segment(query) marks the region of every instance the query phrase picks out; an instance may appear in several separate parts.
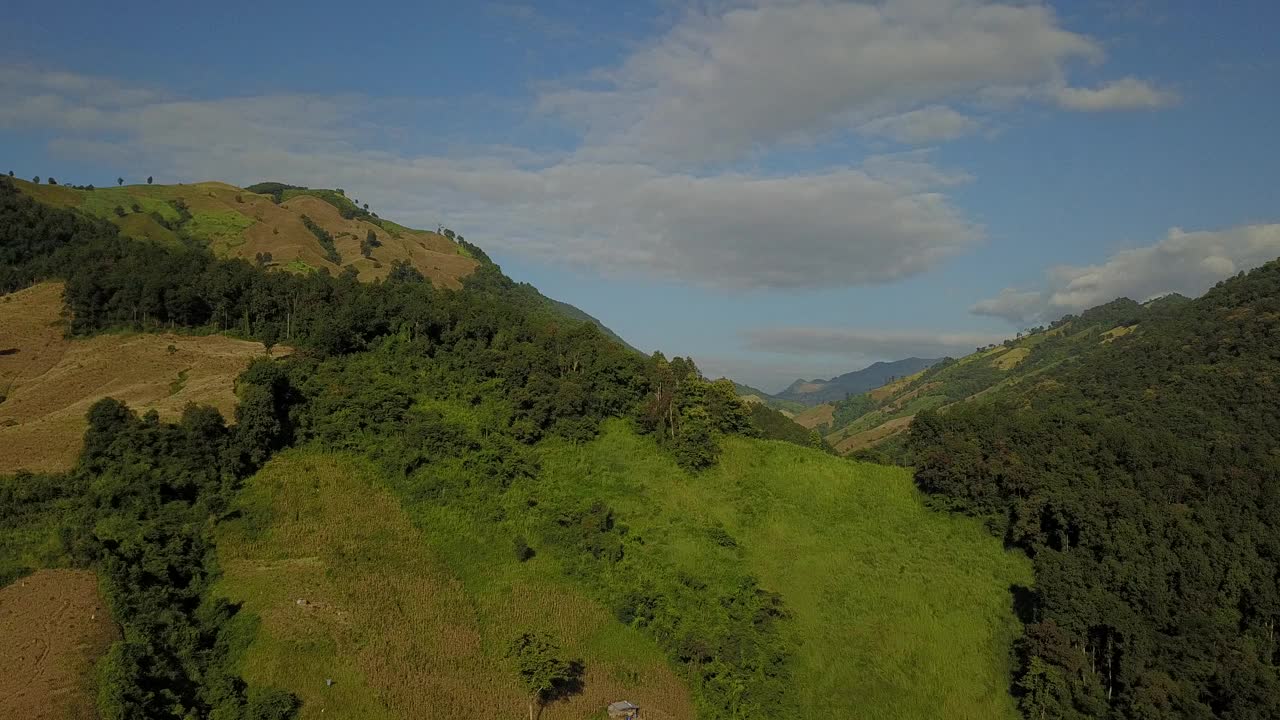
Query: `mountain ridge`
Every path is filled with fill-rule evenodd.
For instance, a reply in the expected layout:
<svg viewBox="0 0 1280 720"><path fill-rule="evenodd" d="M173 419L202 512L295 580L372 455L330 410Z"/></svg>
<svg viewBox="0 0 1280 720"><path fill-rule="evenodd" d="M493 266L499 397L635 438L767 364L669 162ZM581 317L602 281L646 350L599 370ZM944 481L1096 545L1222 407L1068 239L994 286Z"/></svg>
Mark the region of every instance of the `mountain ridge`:
<svg viewBox="0 0 1280 720"><path fill-rule="evenodd" d="M771 396L780 399L811 406L842 399L851 394L859 394L883 385L895 378L915 373L937 363L939 359L912 357L891 361L877 361L864 368L835 376L830 379L796 380L784 390Z"/></svg>

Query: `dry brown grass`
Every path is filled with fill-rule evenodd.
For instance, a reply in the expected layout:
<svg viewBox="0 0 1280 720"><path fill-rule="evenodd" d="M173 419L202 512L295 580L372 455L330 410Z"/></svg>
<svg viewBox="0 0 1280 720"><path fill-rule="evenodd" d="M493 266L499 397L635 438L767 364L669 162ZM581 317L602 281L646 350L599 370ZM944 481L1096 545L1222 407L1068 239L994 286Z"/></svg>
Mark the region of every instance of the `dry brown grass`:
<svg viewBox="0 0 1280 720"><path fill-rule="evenodd" d="M807 429L813 429L821 425L830 425L834 419L834 405L829 403L825 403L807 409L792 418L794 421Z"/></svg>
<svg viewBox="0 0 1280 720"><path fill-rule="evenodd" d="M907 386L923 375L925 371L923 370L872 390L867 393L875 402L880 402L892 396L901 391Z"/></svg>
<svg viewBox="0 0 1280 720"><path fill-rule="evenodd" d="M262 344L218 336L196 337L165 334L106 335L80 340L63 338L61 284L45 283L0 299L0 380L7 396L0 409L0 474L25 469L36 471L58 471L72 468L78 455L86 425L85 414L94 401L110 396L125 402L140 413L155 409L165 419L175 419L188 403L210 404L230 419L235 407L234 380L253 357L264 354Z"/></svg>
<svg viewBox="0 0 1280 720"><path fill-rule="evenodd" d="M692 718L689 693L662 661L622 665L594 651L598 634L618 625L603 608L576 592L539 578L516 581L476 598L433 551L394 498L359 464L341 456L292 452L274 460L248 483L240 502L246 517L265 516L271 520L255 532L252 521L237 521L224 526L217 543L225 574L219 590L260 616L263 624L243 663L247 679L296 692L304 702L300 718L524 718L526 698L501 653L512 636L523 628L555 632L570 655L586 660L584 693L545 708L544 720L595 717L609 702L626 697L654 710L653 717Z"/></svg>
<svg viewBox="0 0 1280 720"><path fill-rule="evenodd" d="M1031 352L1030 348L1024 347L1015 347L996 357L991 361L991 365L1002 370L1009 370L1021 363Z"/></svg>
<svg viewBox="0 0 1280 720"><path fill-rule="evenodd" d="M325 268L336 275L348 264L358 269L360 280L369 281L387 277L393 261L408 261L437 286L455 289L480 263L459 253L457 245L439 233L413 230L389 232L379 225L359 219L344 219L338 209L318 197L300 194L276 206L270 196L252 193L222 182L206 182L184 185L137 185L80 192L63 186L36 185L20 180L16 184L24 192L49 205L85 209L94 208L132 237L174 243L177 236L144 213L130 213L121 219L109 210L114 201L127 208L134 199L164 202L182 199L193 214L244 216L249 227L232 233L204 238L216 254L223 257L238 257L253 261L259 253L271 253L275 267L283 268L296 261L316 269ZM314 235L306 228L301 219L304 214L332 234L343 265L331 263ZM370 259L360 255L360 243L372 229L383 245L372 250Z"/></svg>
<svg viewBox="0 0 1280 720"><path fill-rule="evenodd" d="M869 447L908 429L915 415L906 416L889 420L874 428L845 438L835 444L835 449L842 454L847 454L857 450Z"/></svg>
<svg viewBox="0 0 1280 720"><path fill-rule="evenodd" d="M91 690L92 664L117 635L98 590L97 580L92 572L80 570L42 570L0 589L0 669L0 718L77 720L96 717Z"/></svg>

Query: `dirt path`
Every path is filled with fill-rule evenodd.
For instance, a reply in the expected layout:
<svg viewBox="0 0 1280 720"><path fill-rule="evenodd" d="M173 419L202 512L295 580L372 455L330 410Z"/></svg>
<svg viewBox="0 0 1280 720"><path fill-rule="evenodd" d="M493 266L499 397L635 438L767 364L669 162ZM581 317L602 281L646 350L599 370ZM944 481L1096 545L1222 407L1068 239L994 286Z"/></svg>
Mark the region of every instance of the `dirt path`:
<svg viewBox="0 0 1280 720"><path fill-rule="evenodd" d="M116 632L98 592L97 580L93 572L77 570L43 570L0 589L0 669L0 718L58 719L95 717L90 682L93 663L115 637Z"/></svg>

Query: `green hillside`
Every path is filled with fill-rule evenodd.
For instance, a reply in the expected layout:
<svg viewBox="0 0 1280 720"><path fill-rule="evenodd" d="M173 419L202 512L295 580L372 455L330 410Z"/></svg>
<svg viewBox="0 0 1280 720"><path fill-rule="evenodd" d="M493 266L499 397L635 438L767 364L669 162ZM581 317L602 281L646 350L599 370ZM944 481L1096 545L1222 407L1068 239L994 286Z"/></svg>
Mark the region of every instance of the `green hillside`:
<svg viewBox="0 0 1280 720"><path fill-rule="evenodd" d="M266 182L240 188L219 181L179 185L143 184L96 188L36 184L19 179L7 180L20 192L52 207L72 209L116 225L124 237L179 246L181 237L208 246L218 257L241 258L260 266L298 273L325 271L336 275L349 270L365 281L384 279L399 265L404 264L441 287L455 288L480 265L493 264L484 252L447 227L439 232L413 229L382 217L346 195L345 191ZM624 340L594 317L569 304L543 297L542 301L551 312L571 321L595 323L607 336L626 346Z"/></svg>
<svg viewBox="0 0 1280 720"><path fill-rule="evenodd" d="M1149 317L1170 313L1180 305L1178 298L1166 298L1143 305L1123 298L1076 315L1070 315L999 345L988 346L959 359L946 358L931 367L880 388L834 403L832 422L817 428L836 449L845 454L872 447L887 446L891 452L900 451L903 434L916 414L926 410L946 410L960 403L988 397L1020 386L1035 387L1043 373L1097 353L1121 336L1141 329L1141 324Z"/></svg>
<svg viewBox="0 0 1280 720"><path fill-rule="evenodd" d="M1067 338L1086 333L1091 349L983 400L917 416L910 437L920 487L932 493L931 504L986 519L993 531L1034 559L1037 586L1025 609L1032 619L1019 643L1018 694L1027 717L1170 717L1273 718L1280 716L1280 664L1275 627L1280 615L1280 493L1280 421L1273 389L1280 374L1280 260L1221 283L1196 300L1171 299L1142 308L1127 302L1112 303L1059 326Z"/></svg>
<svg viewBox="0 0 1280 720"><path fill-rule="evenodd" d="M888 718L994 718L1015 716L1007 688L1006 648L1018 625L1010 610L1008 587L1031 582L1025 560L1006 552L975 523L944 519L924 508L907 472L900 469L849 462L782 443L730 438L718 466L695 477L684 475L646 441L617 423L607 425L601 437L585 447L553 442L545 451L541 496L559 503L605 501L645 544L645 556L665 557L677 574L722 584L726 593L744 570L759 579L761 586L778 593L790 616L781 626L784 640L793 651L792 680L784 705L801 718L844 716Z"/></svg>
<svg viewBox="0 0 1280 720"><path fill-rule="evenodd" d="M834 711L894 719L944 715L956 718L1014 717L1005 650L1018 630L1007 597L1009 585L1029 583L1026 561L1005 552L976 523L953 521L925 510L905 471L849 463L784 444L745 440L728 443L717 469L691 478L622 423L614 422L590 445L550 442L540 450L544 470L534 485L515 484L507 493L513 502L536 494L538 509L498 521L478 518L464 505L403 497L401 510L370 463L321 453L289 453L249 480L238 504L241 519L226 523L217 544L227 573L220 590L265 619L244 660L246 678L293 691L303 698L304 717L416 717L432 708L451 717L521 717L519 689L503 668L503 641L517 627L555 631L588 669L586 692L548 710L544 717L586 717L613 697L629 697L659 717L693 717L689 696L639 619L621 623L616 603L629 585L620 576L643 575L650 595L662 595L666 583L698 582L729 598L748 572L777 594L788 613L780 645L789 649L790 682L777 712L786 717L821 718ZM630 528L624 559L603 575L579 573L581 562L565 551L551 517L580 505L603 502L613 509L614 522ZM526 536L537 554L524 563L510 551L510 537ZM329 692L309 679L336 676L342 689Z"/></svg>
<svg viewBox="0 0 1280 720"><path fill-rule="evenodd" d="M256 637L246 650L241 667L247 681L288 689L302 698L301 718L524 718L524 695L502 656L513 631L525 628L554 632L586 667L584 692L548 708L543 718L588 717L619 697L627 697L670 718L693 718L690 695L651 638L616 621L608 610L551 571L543 558L521 564L510 550L510 536L500 524L482 522L437 504L401 506L373 464L354 456L314 451L284 453L247 481L235 507L239 517L220 526L217 545L226 574L216 590L263 619ZM334 678L330 688L316 678Z"/></svg>
<svg viewBox="0 0 1280 720"><path fill-rule="evenodd" d="M802 412L805 408L804 404L794 401L781 399L756 388L735 381L734 385L737 395L745 401L753 403L763 404L780 411L791 414Z"/></svg>
<svg viewBox="0 0 1280 720"><path fill-rule="evenodd" d="M523 716L529 703L549 717L598 717L604 703L622 697L645 703L652 717L806 718L871 708L882 717L1009 715L1007 644L1017 633L1007 588L1028 583L1026 567L971 521L927 512L901 470L854 464L809 448L809 435L754 416L726 380L708 381L689 359L639 355L607 337L592 323L565 324L536 291L483 262L453 291L408 272L365 284L348 274L278 272L224 257L184 234L176 244L124 236L115 224L40 203L0 186L0 288L19 288L49 278L63 281L69 333L169 330L230 335L290 346L290 354L257 360L237 380L238 405L231 423L210 408L191 406L173 423L105 399L91 407L81 460L68 475L5 477L3 572L18 575L46 562L94 567L123 636L99 662L101 717L225 718L487 716ZM528 633L546 633L560 676L530 696L507 654Z"/></svg>
<svg viewBox="0 0 1280 720"><path fill-rule="evenodd" d="M808 380L798 379L784 390L773 397L781 401L798 403L804 407L810 407L824 403L840 401L851 395L857 395L881 386L895 379L910 375L925 369L938 362L938 359L925 359L912 357L890 362L876 362L865 368L840 375L827 380L821 379Z"/></svg>

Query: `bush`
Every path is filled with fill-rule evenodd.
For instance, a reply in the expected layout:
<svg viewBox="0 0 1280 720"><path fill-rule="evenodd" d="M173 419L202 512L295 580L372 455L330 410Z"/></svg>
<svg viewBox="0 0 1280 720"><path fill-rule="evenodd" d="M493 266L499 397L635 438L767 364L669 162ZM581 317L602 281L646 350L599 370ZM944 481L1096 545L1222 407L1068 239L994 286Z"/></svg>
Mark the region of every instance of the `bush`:
<svg viewBox="0 0 1280 720"><path fill-rule="evenodd" d="M517 535L513 541L514 554L518 561L522 563L534 557L536 553L528 544L524 535Z"/></svg>

